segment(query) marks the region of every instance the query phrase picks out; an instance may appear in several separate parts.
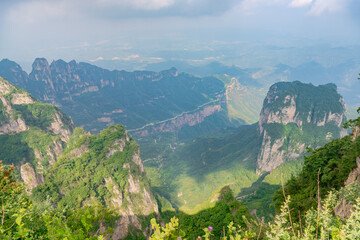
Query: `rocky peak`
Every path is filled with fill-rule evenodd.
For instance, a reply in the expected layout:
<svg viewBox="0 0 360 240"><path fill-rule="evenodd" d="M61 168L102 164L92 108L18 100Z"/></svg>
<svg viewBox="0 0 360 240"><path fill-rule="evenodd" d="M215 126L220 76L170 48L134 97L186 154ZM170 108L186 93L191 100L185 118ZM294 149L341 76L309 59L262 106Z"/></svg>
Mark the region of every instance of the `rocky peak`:
<svg viewBox="0 0 360 240"><path fill-rule="evenodd" d="M304 123L313 124L320 126L324 126L326 123L331 122L340 127L345 120L345 106L343 98L337 93L336 85L332 84L321 85L317 87L310 84L305 84L297 81L295 82L283 82L277 83L270 87L269 91L264 101L263 107L260 114L259 125L260 132L262 135L265 124L274 123L288 124L289 123L295 123L301 128Z"/></svg>
<svg viewBox="0 0 360 240"><path fill-rule="evenodd" d="M47 85L53 90L54 90L54 86L51 77L51 72L50 67L48 61L44 58L36 58L33 64L32 65L32 71L29 76L29 78L30 82L34 82L29 86L29 89L32 93L33 94L38 97L43 97L40 99L48 100L52 98L53 98L54 93L52 93L47 89L46 89L44 84L40 83L43 82ZM44 94L39 94L42 93Z"/></svg>
<svg viewBox="0 0 360 240"><path fill-rule="evenodd" d="M44 58L36 58L33 63L32 65L33 71L46 72L50 73L50 67L48 61Z"/></svg>
<svg viewBox="0 0 360 240"><path fill-rule="evenodd" d="M9 69L14 72L21 71L23 71L20 65L15 62L8 59L2 59L0 62L0 67L1 71L3 69L7 69L5 68Z"/></svg>
<svg viewBox="0 0 360 240"><path fill-rule="evenodd" d="M14 79L13 84L20 87L25 87L28 81L28 75L20 66L20 65L13 61L6 59L4 59L0 61L0 76L6 79Z"/></svg>
<svg viewBox="0 0 360 240"><path fill-rule="evenodd" d="M77 64L74 60L68 63L60 59L60 60L53 61L50 66L51 71L53 75L68 73L73 72L77 66Z"/></svg>
<svg viewBox="0 0 360 240"><path fill-rule="evenodd" d="M164 75L168 75L175 76L175 77L179 75L177 74L179 74L177 69L174 67L171 68L167 70L161 71L160 74Z"/></svg>
<svg viewBox="0 0 360 240"><path fill-rule="evenodd" d="M7 164L14 164L20 171L21 178L27 186L28 191L43 182L43 174L46 169L44 166L52 165L60 156L63 150L64 143L67 142L72 134L74 127L72 120L66 116L57 108L49 104L45 104L36 100L28 93L24 90L16 87L4 79L0 78L0 137L1 143L5 146L0 153L0 159L5 159ZM27 146L18 153L14 153L12 145L17 146ZM6 159L8 154L13 157ZM7 151L12 151L7 154Z"/></svg>
<svg viewBox="0 0 360 240"><path fill-rule="evenodd" d="M332 137L337 138L343 136L346 131L342 129L342 125L345 121L345 108L343 99L337 92L336 85L330 84L315 86L311 84L305 84L297 81L295 82L282 82L272 85L264 101L259 120L259 133L263 138L261 151L258 157L258 168L262 171L271 171L284 162L301 156L307 146L312 147L316 147L322 145Z"/></svg>

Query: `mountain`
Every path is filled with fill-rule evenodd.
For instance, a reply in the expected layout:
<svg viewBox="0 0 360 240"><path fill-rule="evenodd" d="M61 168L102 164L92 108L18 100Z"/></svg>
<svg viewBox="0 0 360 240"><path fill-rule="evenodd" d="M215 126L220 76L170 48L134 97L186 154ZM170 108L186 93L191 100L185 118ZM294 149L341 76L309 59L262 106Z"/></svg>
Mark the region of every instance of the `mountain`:
<svg viewBox="0 0 360 240"><path fill-rule="evenodd" d="M222 75L224 76L215 76L224 83L224 94L217 96L217 99L202 105L193 110L185 112L172 118L154 123L147 124L140 128L130 130L131 134L138 139L156 134L157 133L176 133L176 138L181 140L195 138L204 135L211 134L225 127L236 127L240 125L247 124L255 122L258 117L258 113L257 109L260 109L259 102L260 94L256 96L255 92L262 92L262 90L255 90L241 85L237 79L233 77Z"/></svg>
<svg viewBox="0 0 360 240"><path fill-rule="evenodd" d="M24 90L14 86L4 79L0 77L0 158L3 164L9 165L13 164L19 172L19 176L25 183L27 190L35 204L46 206L48 201L60 212L66 212L84 209L102 207L107 213L106 219L98 219L96 230L104 234L110 231L112 239L123 239L130 235L141 237L148 234L148 218L153 217L159 214L158 205L148 181L142 162L138 145L121 125L112 126L102 131L97 135L92 135L79 128L75 128L71 119L54 106L37 100Z"/></svg>
<svg viewBox="0 0 360 240"><path fill-rule="evenodd" d="M86 63L66 62L61 60L53 61L50 65L45 58L39 58L34 61L31 72L28 76L17 64L5 59L0 62L0 72L11 82L28 91L37 98L62 108L64 112L72 116L75 123L93 132L97 132L114 123L121 123L128 129L138 129L151 124L175 119L176 123L169 128L178 130L184 126L200 125L207 117L217 114L217 129L228 126L238 126L245 123L251 123L255 121L253 117L244 119L248 111L258 113L260 106L255 104L255 108L243 111L241 107L236 110L243 114L228 117L227 92L227 86L224 81L216 77L198 77L188 74L180 73L174 68L160 72L142 71L129 72L123 71L110 71ZM258 98L254 91L243 87L236 90L256 100ZM196 113L198 118L196 122L188 118L177 120L187 113ZM155 129L155 132L163 130Z"/></svg>
<svg viewBox="0 0 360 240"><path fill-rule="evenodd" d="M257 161L257 166L260 171L271 171L286 161L297 158L302 155L307 147L317 147L323 145L332 138L338 138L345 135L346 131L342 129L342 125L345 121L345 108L343 99L337 92L336 86L332 84L322 85L316 87L311 84L304 84L300 82L281 82L271 86L264 102L259 121L259 130L262 137L262 146Z"/></svg>
<svg viewBox="0 0 360 240"><path fill-rule="evenodd" d="M103 130L97 135L90 135L80 128L76 129L69 141L67 148L57 162L49 168L46 174L44 183L33 189L33 199L37 202L44 202L50 195L51 203L59 209L74 209L89 206L101 206L109 211L113 211L114 222L108 226L104 225L99 231L103 231L110 226L113 230L112 239L125 239L128 235L139 236L147 236L149 230L146 224L146 219L159 215L158 204L152 193L140 156L139 147L120 124Z"/></svg>
<svg viewBox="0 0 360 240"><path fill-rule="evenodd" d="M166 61L164 62L149 64L145 68L152 71L160 71L163 69L167 69L172 67L176 67L179 71L184 72L190 73L202 76L219 75L223 75L225 74L237 78L242 85L247 86L252 86L261 87L263 84L256 79L251 76L259 69L242 69L234 65L230 66L224 64L219 62L211 62L206 64L198 65L192 65L185 61Z"/></svg>
<svg viewBox="0 0 360 240"><path fill-rule="evenodd" d="M30 190L44 181L43 176L44 168L52 164L57 161L61 154L65 145L72 133L74 126L71 119L69 118L58 109L50 104L43 103L37 100L24 90L14 86L4 79L0 77L0 157L4 164L13 164L19 169L21 178L27 185Z"/></svg>
<svg viewBox="0 0 360 240"><path fill-rule="evenodd" d="M229 184L236 195L241 193L242 189L250 187L264 172L271 172L261 180L270 184L279 184L279 176L283 171L285 180L300 170L305 148L321 146L332 138L338 138L345 132L341 130L341 125L344 120L344 105L335 85L329 84L316 87L310 84L281 82L271 86L265 99L260 117L255 109L261 109L252 101L262 97L261 91L244 85L235 77L220 75L212 77L199 77L177 72L176 68L160 72L140 71L133 72L117 71L110 71L85 63L54 61L49 65L45 59L36 59L33 65L33 69L24 85L42 98L60 105L68 112L77 116L77 121L96 132L112 122L124 122L131 126L129 132L141 146L142 151L141 155L149 178L156 192L167 199L176 207L187 212L193 212L211 205L216 197L216 191ZM254 123L258 118L260 123L254 125L238 128L246 123Z"/></svg>
<svg viewBox="0 0 360 240"><path fill-rule="evenodd" d="M266 78L273 79L282 79L285 81L299 81L309 83L316 85L325 84L330 82L336 84L338 88L339 93L343 95L346 103L351 106L356 106L360 103L360 99L358 95L356 90L360 88L360 84L357 78L358 74L360 70L360 65L358 60L352 59L335 65L325 66L315 61L306 62L295 67L284 64L275 65L273 71ZM356 116L356 111L354 111L354 112Z"/></svg>

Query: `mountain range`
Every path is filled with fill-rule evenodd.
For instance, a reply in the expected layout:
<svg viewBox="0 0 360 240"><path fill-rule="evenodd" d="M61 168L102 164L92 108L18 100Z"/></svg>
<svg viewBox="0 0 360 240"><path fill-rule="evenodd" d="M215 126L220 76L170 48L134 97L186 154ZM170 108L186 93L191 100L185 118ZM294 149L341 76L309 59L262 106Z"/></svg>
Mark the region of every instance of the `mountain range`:
<svg viewBox="0 0 360 240"><path fill-rule="evenodd" d="M16 63L5 59L0 62L0 75L19 87L26 89L35 97L42 101L54 104L59 107L74 120L75 124L93 132L98 132L105 127L115 123L122 123L128 130L133 130L163 122L175 122L170 126L157 128L153 131L165 131L178 132L184 126L192 126L201 124L208 116L219 115L216 119L222 119L216 122L217 129L229 126L235 127L247 123L255 122L261 103L256 90L243 87L236 78L198 77L184 73L180 73L174 68L160 72L142 71L128 72L115 70L111 71L85 63L77 63L73 61L67 63L61 60L53 61L50 65L45 58L34 60L32 72L28 74ZM239 104L232 101L234 95L239 96L237 100L250 104Z"/></svg>
<svg viewBox="0 0 360 240"><path fill-rule="evenodd" d="M179 72L175 69L158 72L144 71L129 72L121 71L110 71L85 63L54 61L49 65L46 59L36 59L29 75L15 62L3 59L0 63L0 71L10 82L28 90L31 94L10 84L5 80L1 79L0 149L0 154L7 164L14 163L19 170L20 176L28 185L28 191L34 192L34 201L41 202L50 196L59 208L70 208L98 204L117 211L119 217L112 226L117 238L124 238L129 233L147 235L146 229L140 225L147 220L140 216L153 216L162 211L162 206L178 209L186 213L195 213L214 206L222 189L227 186L244 202L265 184L271 189L277 188L282 177L286 180L299 171L307 148L316 148L331 140L346 135L341 125L346 121L344 99L338 94L336 85L330 84L316 86L299 82L281 82L271 85L260 109L257 103L263 90L250 85L244 86L237 77L222 75L201 77ZM77 124L99 135L92 135L81 129L76 129L71 119L61 112L60 108L72 117ZM261 210L259 206L249 203L251 210ZM32 95L48 102L44 103L37 101ZM22 151L15 151L13 146L19 146ZM123 123L125 128L119 125L109 126L118 123ZM132 137L139 143L141 152Z"/></svg>

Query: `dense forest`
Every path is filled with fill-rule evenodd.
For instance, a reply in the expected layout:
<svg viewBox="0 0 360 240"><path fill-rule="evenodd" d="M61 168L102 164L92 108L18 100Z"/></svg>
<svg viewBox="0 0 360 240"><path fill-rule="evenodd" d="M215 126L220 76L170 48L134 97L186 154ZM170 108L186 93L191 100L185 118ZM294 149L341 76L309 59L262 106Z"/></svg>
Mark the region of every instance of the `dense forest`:
<svg viewBox="0 0 360 240"><path fill-rule="evenodd" d="M250 215L248 209L240 202L235 199L230 187L223 188L215 207L200 212L194 215L189 215L179 212L167 211L151 220L153 231L150 239L198 239L346 239L355 239L360 237L360 205L358 181L358 174L353 182L346 181L359 165L360 147L359 129L360 118L347 122L346 127L352 128L353 133L341 139L333 140L321 148L309 150L313 152L305 158L303 170L287 182L282 189L276 192L274 198L278 212L275 218L267 223L262 219ZM117 215L100 205L95 206L81 206L76 204L63 208L56 208L50 199L42 199L41 204L36 201L31 201L25 190L24 184L15 179L13 175L14 167L9 167L1 164L0 172L2 215L0 233L2 239L102 239L111 234L111 227L100 235L98 224L113 224ZM102 154L102 146L107 144L103 136L108 133L104 132L98 136L84 136L80 130L76 130L74 145L78 141L87 141L97 149L93 154ZM341 218L335 214L339 205L345 201L350 210L346 217ZM123 133L122 127L107 130L114 135ZM162 227L155 222L170 222ZM65 158L55 165L55 169L62 162ZM134 239L145 238L139 236Z"/></svg>
<svg viewBox="0 0 360 240"><path fill-rule="evenodd" d="M274 219L266 223L254 215L249 218L244 214L242 224L231 222L223 227L220 232L215 230L213 226L209 221L209 226L204 228L198 239L326 239L360 239L360 233L360 161L360 117L347 122L344 127L351 128L352 134L340 139L332 140L324 146L316 149L308 149L312 153L305 157L303 169L298 175L292 177L280 190L276 191L274 197L277 213ZM177 218L173 218L165 227L159 227L154 219L152 223L155 231L150 239L188 239L196 239L186 233L187 228ZM360 107L357 112L360 114Z"/></svg>

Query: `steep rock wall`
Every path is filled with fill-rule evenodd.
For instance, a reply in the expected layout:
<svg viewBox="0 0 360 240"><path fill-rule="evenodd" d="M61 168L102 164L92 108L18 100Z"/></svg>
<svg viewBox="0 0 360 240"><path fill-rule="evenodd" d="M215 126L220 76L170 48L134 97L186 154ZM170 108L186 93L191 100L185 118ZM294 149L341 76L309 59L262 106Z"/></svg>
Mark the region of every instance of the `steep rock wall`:
<svg viewBox="0 0 360 240"><path fill-rule="evenodd" d="M6 161L6 164L14 164L20 171L21 178L27 186L28 190L32 189L43 182L43 174L46 170L46 166L54 164L63 152L63 146L68 140L72 133L74 126L71 119L67 117L57 108L48 104L44 104L38 101L25 91L14 86L4 79L0 78L0 135L2 144L7 144L6 139L14 144L19 144L19 146L27 146L24 151L23 156L12 152L11 155L17 156L22 159L13 158Z"/></svg>
<svg viewBox="0 0 360 240"><path fill-rule="evenodd" d="M151 191L151 188L145 173L138 146L121 125L116 125L102 131L97 135L91 135L85 132L83 129L77 128L71 137L68 145L56 165L50 167L45 176L44 184L38 187L44 189L38 194L58 196L58 200L55 204L72 208L80 206L88 206L95 203L101 205L107 209L115 212L117 216L113 230L112 239L125 239L129 234L136 235L141 231L145 236L149 233L143 226L143 218L151 215L155 216L159 214L157 202ZM71 200L74 194L80 195L76 203ZM101 231L105 231L108 227L102 226ZM56 186L50 189L47 185Z"/></svg>
<svg viewBox="0 0 360 240"><path fill-rule="evenodd" d="M345 120L345 107L343 99L336 91L336 86L329 84L316 87L310 84L305 84L298 82L287 83L283 82L272 85L264 101L259 120L259 133L262 139L262 143L260 152L258 156L257 163L258 172L271 171L286 161L293 160L301 156L307 147L315 147L320 146L332 138L338 138L344 136L347 132L341 127Z"/></svg>

